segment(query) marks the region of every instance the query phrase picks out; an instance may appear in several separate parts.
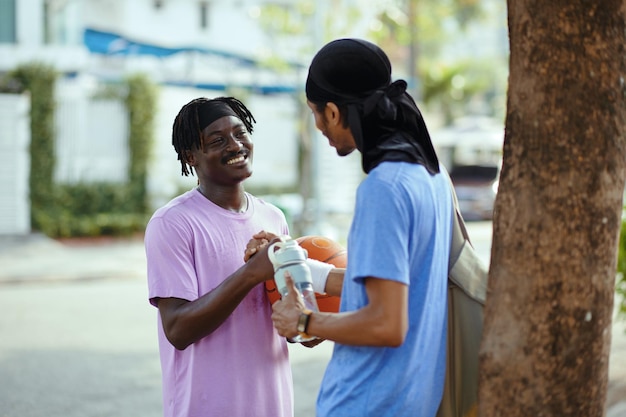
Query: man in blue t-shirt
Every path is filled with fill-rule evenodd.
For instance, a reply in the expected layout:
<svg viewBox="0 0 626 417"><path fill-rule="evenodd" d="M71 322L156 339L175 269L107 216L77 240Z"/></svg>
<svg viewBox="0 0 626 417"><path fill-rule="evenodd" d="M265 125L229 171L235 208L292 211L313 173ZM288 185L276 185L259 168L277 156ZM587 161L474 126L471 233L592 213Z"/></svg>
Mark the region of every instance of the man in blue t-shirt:
<svg viewBox="0 0 626 417"><path fill-rule="evenodd" d="M306 85L307 100L317 126L341 157L357 149L361 153L363 170L368 174L357 190L355 212L348 239L348 264L341 289L340 313L309 312L296 297L290 295L274 305L273 321L280 334L288 338L303 333L334 341L335 347L323 380L317 403L317 417L337 416L346 417L435 416L442 397L446 358L447 276L452 228L453 202L447 173L442 172L424 121L414 101L406 91L407 83L401 79L391 83L391 65L385 53L375 45L360 39L341 39L329 43L316 54L309 69ZM337 274L334 270L322 287L331 295L337 287Z"/></svg>

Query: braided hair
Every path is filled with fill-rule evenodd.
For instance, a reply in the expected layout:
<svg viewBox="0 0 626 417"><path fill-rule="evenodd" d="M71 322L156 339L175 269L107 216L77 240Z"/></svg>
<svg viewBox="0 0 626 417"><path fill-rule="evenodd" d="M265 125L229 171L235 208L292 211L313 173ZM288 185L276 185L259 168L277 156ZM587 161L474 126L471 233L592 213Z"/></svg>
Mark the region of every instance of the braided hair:
<svg viewBox="0 0 626 417"><path fill-rule="evenodd" d="M233 97L219 97L211 99L201 97L193 100L182 107L174 121L172 135L172 144L178 155L178 159L181 164L181 175L188 176L193 174L193 168L187 162L186 152L194 149L198 149L202 148L201 133L206 126L201 126L199 115L199 109L204 105L208 103L213 104L222 104L229 107L242 122L250 134L253 132L253 125L256 121L251 113L245 105L239 100Z"/></svg>

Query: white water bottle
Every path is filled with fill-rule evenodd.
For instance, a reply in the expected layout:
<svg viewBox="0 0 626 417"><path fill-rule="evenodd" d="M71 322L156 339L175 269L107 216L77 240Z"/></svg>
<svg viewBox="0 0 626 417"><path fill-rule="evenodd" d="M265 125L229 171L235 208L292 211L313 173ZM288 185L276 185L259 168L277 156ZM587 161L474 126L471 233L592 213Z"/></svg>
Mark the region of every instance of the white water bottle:
<svg viewBox="0 0 626 417"><path fill-rule="evenodd" d="M283 236L281 240L274 243L268 248L268 256L274 267L274 279L278 290L282 297L286 296L289 290L286 284L285 275L286 270L290 273L295 285L303 299L305 307L314 312L319 311L314 290L313 289L310 269L305 262L308 256L307 251L299 245L297 241L287 236ZM316 337L305 338L300 334L290 340L297 342L304 342L316 339Z"/></svg>

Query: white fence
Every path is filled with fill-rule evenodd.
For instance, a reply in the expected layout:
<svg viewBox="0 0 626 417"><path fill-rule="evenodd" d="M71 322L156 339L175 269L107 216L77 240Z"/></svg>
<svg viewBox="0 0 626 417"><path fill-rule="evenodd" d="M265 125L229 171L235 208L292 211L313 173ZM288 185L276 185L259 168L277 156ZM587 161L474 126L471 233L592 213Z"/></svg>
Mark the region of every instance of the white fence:
<svg viewBox="0 0 626 417"><path fill-rule="evenodd" d="M72 184L83 182L116 182L123 183L127 181L129 155L128 144L128 118L126 109L122 100L94 100L87 98L81 90L68 88L60 90L57 96L55 119L56 139L55 144L56 158L55 181L59 183Z"/></svg>
<svg viewBox="0 0 626 417"><path fill-rule="evenodd" d="M29 150L30 140L30 130L29 121L30 99L28 95L0 94L0 235L15 235L26 234L30 232L30 211L29 188L30 154Z"/></svg>

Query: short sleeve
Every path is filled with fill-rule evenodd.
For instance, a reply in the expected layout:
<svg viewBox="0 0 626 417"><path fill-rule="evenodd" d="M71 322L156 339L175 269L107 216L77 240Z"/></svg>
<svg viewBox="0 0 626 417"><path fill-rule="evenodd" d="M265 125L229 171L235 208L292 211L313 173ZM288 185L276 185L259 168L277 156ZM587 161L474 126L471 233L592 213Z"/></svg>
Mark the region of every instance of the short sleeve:
<svg viewBox="0 0 626 417"><path fill-rule="evenodd" d="M191 247L190 230L183 224L158 217L151 220L147 226L144 240L146 252L149 299L151 304L155 305L154 298L168 298L172 297L190 300L198 299L198 283L194 266L193 251Z"/></svg>
<svg viewBox="0 0 626 417"><path fill-rule="evenodd" d="M358 279L370 276L397 281L408 284L409 280L407 243L409 239L408 234L410 229L408 209L399 189L391 182L375 180L365 180L357 192L356 208L351 231L349 246L349 254L350 258L359 260L352 270L352 278Z"/></svg>

